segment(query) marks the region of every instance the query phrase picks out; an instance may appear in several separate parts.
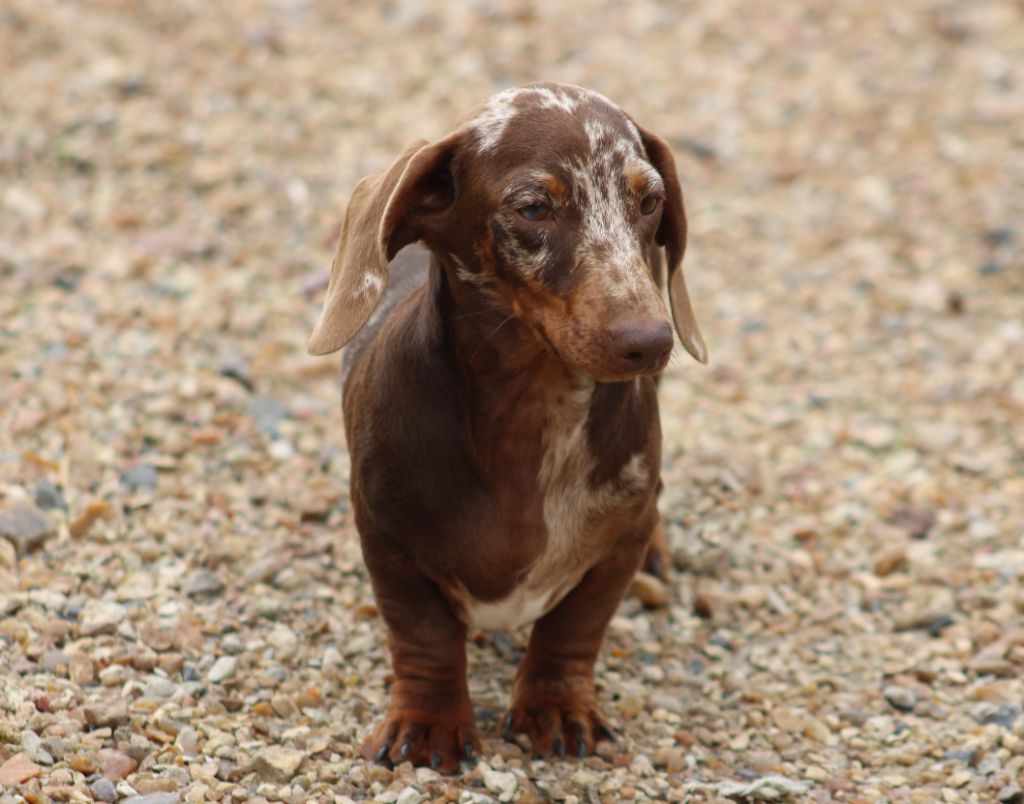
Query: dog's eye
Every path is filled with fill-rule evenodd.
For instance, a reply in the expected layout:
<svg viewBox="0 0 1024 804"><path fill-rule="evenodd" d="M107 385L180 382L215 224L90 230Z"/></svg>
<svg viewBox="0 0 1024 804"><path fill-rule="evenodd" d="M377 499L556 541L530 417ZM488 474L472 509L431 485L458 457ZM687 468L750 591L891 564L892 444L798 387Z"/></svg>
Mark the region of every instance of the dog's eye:
<svg viewBox="0 0 1024 804"><path fill-rule="evenodd" d="M521 217L528 221L541 221L547 219L550 215L550 209L546 204L540 203L534 203L519 208L517 211Z"/></svg>
<svg viewBox="0 0 1024 804"><path fill-rule="evenodd" d="M656 210L661 199L658 195L650 194L645 196L640 203L640 212L644 215L652 214Z"/></svg>

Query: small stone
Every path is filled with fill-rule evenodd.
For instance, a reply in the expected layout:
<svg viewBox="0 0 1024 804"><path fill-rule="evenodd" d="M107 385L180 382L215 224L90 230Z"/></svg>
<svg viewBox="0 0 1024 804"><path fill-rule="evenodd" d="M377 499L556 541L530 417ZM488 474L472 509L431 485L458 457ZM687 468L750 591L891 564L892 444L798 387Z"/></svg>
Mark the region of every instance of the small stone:
<svg viewBox="0 0 1024 804"><path fill-rule="evenodd" d="M68 672L71 682L78 686L85 686L91 684L95 681L95 675L93 661L87 656L80 653L73 653L69 659L69 668Z"/></svg>
<svg viewBox="0 0 1024 804"><path fill-rule="evenodd" d="M399 794L394 804L421 804L423 797L421 793L411 786L406 786Z"/></svg>
<svg viewBox="0 0 1024 804"><path fill-rule="evenodd" d="M720 583L709 578L702 577L697 580L694 596L694 610L697 615L706 619L714 619L724 616L730 605L730 597L725 587Z"/></svg>
<svg viewBox="0 0 1024 804"><path fill-rule="evenodd" d="M127 615L127 608L113 601L93 601L86 605L82 613L82 621L80 627L80 635L88 637L115 633L117 628Z"/></svg>
<svg viewBox="0 0 1024 804"><path fill-rule="evenodd" d="M137 768L138 764L133 758L120 751L113 749L104 748L98 752L98 762L103 775L115 781L125 778Z"/></svg>
<svg viewBox="0 0 1024 804"><path fill-rule="evenodd" d="M644 572L638 572L634 578L630 592L630 596L637 598L646 606L653 608L663 607L669 603L669 596L665 584L655 576Z"/></svg>
<svg viewBox="0 0 1024 804"><path fill-rule="evenodd" d="M918 701L916 693L911 689L898 685L888 685L882 690L883 696L887 702L895 708L901 711L908 712L913 711Z"/></svg>
<svg viewBox="0 0 1024 804"><path fill-rule="evenodd" d="M1024 798L1024 792L1018 784L1010 784L1001 788L997 795L997 800L1009 804L1019 804Z"/></svg>
<svg viewBox="0 0 1024 804"><path fill-rule="evenodd" d="M68 527L70 535L75 538L83 538L97 520L110 518L113 514L113 510L109 504L104 501L91 501L83 511L70 522Z"/></svg>
<svg viewBox="0 0 1024 804"><path fill-rule="evenodd" d="M132 796L121 800L121 804L178 804L181 800L179 793L161 792L138 796Z"/></svg>
<svg viewBox="0 0 1024 804"><path fill-rule="evenodd" d="M119 795L112 781L104 777L101 777L90 783L89 788L93 795L98 800L108 802L117 802Z"/></svg>
<svg viewBox="0 0 1024 804"><path fill-rule="evenodd" d="M121 476L121 483L126 486L132 491L154 488L157 484L157 472L156 468L148 464L140 463L132 466L125 470Z"/></svg>
<svg viewBox="0 0 1024 804"><path fill-rule="evenodd" d="M83 706L83 711L86 721L89 725L101 728L106 727L114 728L126 725L129 721L128 705L124 699L119 698L112 701L91 703Z"/></svg>
<svg viewBox="0 0 1024 804"><path fill-rule="evenodd" d="M93 759L86 754L76 753L66 759L69 766L72 770L88 775L97 772L97 766Z"/></svg>
<svg viewBox="0 0 1024 804"><path fill-rule="evenodd" d="M674 774L683 770L686 765L684 750L680 748L668 747L659 749L654 755L653 762L656 767L663 767L670 773Z"/></svg>
<svg viewBox="0 0 1024 804"><path fill-rule="evenodd" d="M18 753L6 760L0 767L0 787L21 784L40 775L42 768L36 764L24 753Z"/></svg>
<svg viewBox="0 0 1024 804"><path fill-rule="evenodd" d="M249 365L244 359L238 356L234 356L226 359L222 362L219 369L219 373L223 376L236 381L244 388L251 393L254 389L254 386Z"/></svg>
<svg viewBox="0 0 1024 804"><path fill-rule="evenodd" d="M106 687L116 687L122 685L132 676L132 671L127 667L120 664L112 664L102 669L99 674L99 680L102 685Z"/></svg>
<svg viewBox="0 0 1024 804"><path fill-rule="evenodd" d="M907 565L907 557L906 550L902 547L896 547L885 552L876 560L873 566L874 574L879 577L886 577L903 568Z"/></svg>
<svg viewBox="0 0 1024 804"><path fill-rule="evenodd" d="M198 736L196 730L188 725L180 729L175 739L175 745L187 756L194 756L199 753Z"/></svg>
<svg viewBox="0 0 1024 804"><path fill-rule="evenodd" d="M35 504L27 503L19 503L0 511L0 535L13 543L19 555L23 555L42 545L45 540L56 533L55 525L49 515Z"/></svg>
<svg viewBox="0 0 1024 804"><path fill-rule="evenodd" d="M492 793L508 795L510 797L515 792L517 785L517 780L515 775L510 772L500 771L492 769L488 766L484 765L481 769L485 787Z"/></svg>
<svg viewBox="0 0 1024 804"><path fill-rule="evenodd" d="M274 696L271 700L271 706L275 714L279 717L285 719L289 719L295 716L299 712L296 706L289 696L279 694Z"/></svg>
<svg viewBox="0 0 1024 804"><path fill-rule="evenodd" d="M237 669L237 658L230 656L224 656L217 659L206 675L208 679L211 683L220 683L233 677Z"/></svg>
<svg viewBox="0 0 1024 804"><path fill-rule="evenodd" d="M191 575L186 586L186 594L193 597L219 595L225 588L225 583L214 573L207 570L198 570Z"/></svg>
<svg viewBox="0 0 1024 804"><path fill-rule="evenodd" d="M35 503L40 509L47 510L67 510L67 505L60 487L48 479L43 479L36 486L34 494Z"/></svg>
<svg viewBox="0 0 1024 804"><path fill-rule="evenodd" d="M289 782L296 773L306 756L304 752L297 750L280 746L271 746L261 751L255 758L253 768L260 776L270 781L281 784Z"/></svg>
<svg viewBox="0 0 1024 804"><path fill-rule="evenodd" d="M36 733L30 730L24 730L21 735L21 746L25 754L34 762L48 766L54 763L53 756L43 747L42 740Z"/></svg>
<svg viewBox="0 0 1024 804"><path fill-rule="evenodd" d="M179 688L174 682L161 676L150 676L142 693L142 698L153 700L167 700L173 697L177 692Z"/></svg>
<svg viewBox="0 0 1024 804"><path fill-rule="evenodd" d="M298 638L293 630L282 624L275 625L275 626L267 637L267 641L275 650L276 659L285 660L292 658L295 654L298 648Z"/></svg>

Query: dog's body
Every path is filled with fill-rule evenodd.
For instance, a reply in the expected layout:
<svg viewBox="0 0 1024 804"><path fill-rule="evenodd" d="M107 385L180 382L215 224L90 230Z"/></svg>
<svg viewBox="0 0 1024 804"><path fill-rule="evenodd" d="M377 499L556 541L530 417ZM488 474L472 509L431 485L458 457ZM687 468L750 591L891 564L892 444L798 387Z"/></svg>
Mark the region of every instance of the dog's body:
<svg viewBox="0 0 1024 804"><path fill-rule="evenodd" d="M685 243L685 219L673 162L666 146L602 97L578 88L546 84L500 93L442 142L411 148L390 170L362 182L352 197L321 320L309 346L318 355L346 344L343 403L352 468L351 492L356 521L381 613L389 628L395 676L388 716L363 747L367 757L402 759L451 770L479 749L465 678L466 627L511 628L535 622L526 656L518 672L506 732L527 732L538 752L587 754L608 731L596 708L592 669L606 626L660 527L656 506L660 468L660 434L654 378L667 362L673 339L658 285L660 248L667 251L669 292L677 329L687 349L701 361L705 356L679 267Z"/></svg>

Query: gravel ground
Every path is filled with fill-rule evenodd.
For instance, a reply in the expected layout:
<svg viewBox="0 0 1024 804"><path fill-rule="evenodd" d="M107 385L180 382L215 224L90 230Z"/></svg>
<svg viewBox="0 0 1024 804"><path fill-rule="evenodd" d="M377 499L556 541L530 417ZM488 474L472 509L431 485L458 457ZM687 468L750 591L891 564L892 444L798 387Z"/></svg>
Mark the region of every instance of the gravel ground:
<svg viewBox="0 0 1024 804"><path fill-rule="evenodd" d="M783 797L796 801L1022 801L1024 756L1024 4L1009 1L875 2L397 2L5 0L0 10L0 538L0 801L357 800L393 801L713 801ZM691 214L690 287L712 358L708 370L678 357L663 385L668 520L675 565L671 583L641 589L667 606L627 599L612 624L598 672L601 703L622 739L587 761L541 761L495 735L525 633L473 637L471 687L485 741L485 760L461 776L364 764L356 747L385 704L388 676L384 638L347 510L347 461L338 411L337 362L305 356L347 194L362 175L384 166L415 136L436 137L497 88L540 77L582 84L606 93L676 147Z"/></svg>

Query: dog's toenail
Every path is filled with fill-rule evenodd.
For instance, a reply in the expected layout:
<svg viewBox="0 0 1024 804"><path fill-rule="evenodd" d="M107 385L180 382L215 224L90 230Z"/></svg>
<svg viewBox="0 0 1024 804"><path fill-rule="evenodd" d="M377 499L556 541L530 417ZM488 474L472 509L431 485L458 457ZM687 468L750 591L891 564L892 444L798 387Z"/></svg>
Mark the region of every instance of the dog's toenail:
<svg viewBox="0 0 1024 804"><path fill-rule="evenodd" d="M431 765L432 769L436 770L440 767L442 760L440 753L435 753L431 760Z"/></svg>
<svg viewBox="0 0 1024 804"><path fill-rule="evenodd" d="M559 757L563 758L566 756L565 747L562 740L559 738L554 741L553 746L553 750Z"/></svg>

